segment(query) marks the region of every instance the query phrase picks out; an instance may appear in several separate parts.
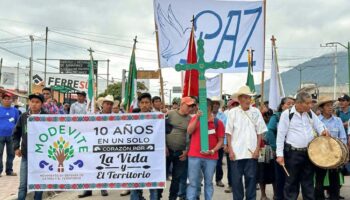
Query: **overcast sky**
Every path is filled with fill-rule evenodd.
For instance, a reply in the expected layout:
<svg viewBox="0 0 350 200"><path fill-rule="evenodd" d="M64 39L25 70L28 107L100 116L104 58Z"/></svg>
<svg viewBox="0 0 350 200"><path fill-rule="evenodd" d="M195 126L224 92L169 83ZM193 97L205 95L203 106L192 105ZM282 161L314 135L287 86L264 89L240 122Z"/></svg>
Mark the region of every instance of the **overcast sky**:
<svg viewBox="0 0 350 200"><path fill-rule="evenodd" d="M90 47L95 50L94 58L101 60L110 59L111 77L121 79L121 70L128 68L134 36L138 35L137 66L144 69L158 69L154 26L153 0L103 0L99 1L91 0L63 0L59 1L47 0L0 0L0 46L25 56L30 57L30 44L29 35L34 35L34 59L44 58L44 47L45 27L49 26L48 58L57 59L89 59L86 49ZM282 69L299 64L313 57L332 52L332 48L320 48L320 44L332 41L337 41L345 44L350 38L350 14L348 10L350 6L350 0L334 0L330 1L318 0L285 0L281 1L275 0L267 0L266 46L266 76L269 77L270 53L271 44L270 40L272 33L277 39L279 62ZM246 74L224 74L224 91L230 94L245 82ZM16 66L18 61L21 67L28 66L28 60L11 54L0 49L0 55L4 60L4 66ZM169 88L180 85L180 75L172 69L165 69L162 74L167 82L165 88ZM152 81L151 93L157 94L159 85L156 81ZM106 74L106 63L100 62L100 73ZM43 65L33 64L36 70L44 70ZM58 61L49 61L50 66L58 66ZM255 83L260 82L260 72L255 77ZM88 39L87 40L70 37L70 35ZM93 42L95 40L109 44L104 44ZM51 71L57 71L57 69L50 68Z"/></svg>

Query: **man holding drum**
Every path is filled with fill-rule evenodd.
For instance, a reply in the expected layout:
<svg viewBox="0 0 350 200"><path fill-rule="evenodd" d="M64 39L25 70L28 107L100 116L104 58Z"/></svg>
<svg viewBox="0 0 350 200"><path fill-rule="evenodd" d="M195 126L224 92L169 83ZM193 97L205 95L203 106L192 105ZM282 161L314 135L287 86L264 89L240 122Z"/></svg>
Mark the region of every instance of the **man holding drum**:
<svg viewBox="0 0 350 200"><path fill-rule="evenodd" d="M312 104L312 100L311 95L305 92L299 92L296 97L295 105L290 109L285 110L281 115L278 127L277 140L277 148L276 152L277 156L277 162L281 165L286 167L290 175L286 179L284 190L284 199L289 200L294 200L298 199L300 184L302 189L302 195L304 200L314 200L314 185L313 181L314 175L314 167L309 158L307 152L307 147L310 141L318 135L329 135L329 133L325 126L311 110Z"/></svg>
<svg viewBox="0 0 350 200"><path fill-rule="evenodd" d="M324 183L325 177L329 185L328 189L330 196L330 200L338 200L339 198L340 187L339 172L339 168L331 169L328 170L316 167L316 173L315 196L315 200L321 200L325 199L324 192ZM319 119L324 123L326 127L329 131L331 136L340 140L346 145L347 140L345 130L342 121L339 117L333 116L333 110L334 112L333 106L334 100L328 99L324 99L319 102L317 106L320 108L321 112Z"/></svg>

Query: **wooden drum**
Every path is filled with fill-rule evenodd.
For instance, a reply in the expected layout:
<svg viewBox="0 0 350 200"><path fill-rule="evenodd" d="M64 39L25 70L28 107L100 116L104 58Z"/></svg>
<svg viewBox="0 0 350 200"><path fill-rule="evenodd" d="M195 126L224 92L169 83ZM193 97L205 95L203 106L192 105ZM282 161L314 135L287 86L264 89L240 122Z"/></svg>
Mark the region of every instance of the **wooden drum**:
<svg viewBox="0 0 350 200"><path fill-rule="evenodd" d="M349 159L349 151L347 146L339 140L339 139L327 136L320 136L315 138L309 143L307 151L308 155L312 163L321 168L328 169L335 169L341 166L346 163Z"/></svg>

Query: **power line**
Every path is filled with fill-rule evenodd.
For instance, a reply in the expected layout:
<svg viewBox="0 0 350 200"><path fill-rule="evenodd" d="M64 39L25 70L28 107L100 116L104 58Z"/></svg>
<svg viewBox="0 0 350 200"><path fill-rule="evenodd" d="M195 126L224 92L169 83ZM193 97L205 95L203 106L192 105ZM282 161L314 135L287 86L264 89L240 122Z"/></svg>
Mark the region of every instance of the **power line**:
<svg viewBox="0 0 350 200"><path fill-rule="evenodd" d="M99 43L107 45L115 46L123 48L131 49L134 47L130 46L123 45L112 43L106 42L92 39L78 36L73 35L65 33L54 31L51 30L51 32L62 35L75 38L85 40L92 42ZM137 48L137 50L151 52L158 52L154 50L152 50L141 48Z"/></svg>
<svg viewBox="0 0 350 200"><path fill-rule="evenodd" d="M104 55L108 55L110 56L112 55L121 58L126 58L130 59L130 55L126 55L113 52L104 51L102 50L94 49L95 53ZM67 43L59 41L54 40L50 39L52 40L48 40L48 42L52 42L61 45L63 45L79 49L86 50L86 47L84 47ZM137 59L139 59L143 61L154 62L158 62L156 61L158 60L149 58L141 57L137 57Z"/></svg>
<svg viewBox="0 0 350 200"><path fill-rule="evenodd" d="M128 38L126 37L128 36L119 36L103 34L98 33L86 32L79 31L67 30L63 30L55 29L50 28L51 32L53 30L61 32L65 32L77 34L86 35L94 37L109 39L116 40L124 42L130 42L130 40L128 39L120 39L120 37ZM157 44L152 40L148 39L141 39L143 40L138 43L143 44L149 44L153 45ZM153 41L151 42L145 42L144 40Z"/></svg>
<svg viewBox="0 0 350 200"><path fill-rule="evenodd" d="M29 59L30 58L23 55L18 53L10 50L6 48L0 46L0 50L1 49L5 51L15 55L29 60ZM44 65L45 64L39 61L33 60L32 58L32 61L38 64ZM50 67L55 69L59 69L58 67L51 65L47 65Z"/></svg>

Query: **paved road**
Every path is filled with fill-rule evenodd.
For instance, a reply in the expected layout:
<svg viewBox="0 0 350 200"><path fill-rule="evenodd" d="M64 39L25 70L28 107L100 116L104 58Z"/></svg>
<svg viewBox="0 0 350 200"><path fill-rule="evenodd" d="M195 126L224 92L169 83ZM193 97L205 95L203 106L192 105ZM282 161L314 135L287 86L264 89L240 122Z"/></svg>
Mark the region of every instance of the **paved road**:
<svg viewBox="0 0 350 200"><path fill-rule="evenodd" d="M0 200L12 200L16 199L18 186L19 182L19 177L11 177L3 175L0 179ZM102 197L99 191L94 191L92 197L84 198L87 200L128 200L130 196L124 197L120 197L120 191L109 191L109 197ZM74 200L78 199L77 196L80 192L62 192L50 197L46 197L46 199L60 200ZM215 186L214 196L213 200L227 200L232 199L232 194L224 193L224 188L219 187ZM345 185L341 188L341 193L346 199L350 200L350 177L346 177ZM14 170L19 173L19 169L20 159L16 158L14 162ZM272 199L273 194L271 185L268 185L267 188L268 197ZM167 197L168 195L168 189L166 189L162 196ZM143 196L148 197L148 191L145 191ZM257 199L260 199L260 191L257 192L258 196ZM32 199L31 196L33 195L29 195L27 199ZM227 180L224 178L223 182L226 184ZM167 186L169 186L171 182L167 181ZM201 199L204 199L202 194ZM226 168L226 164L224 167Z"/></svg>

